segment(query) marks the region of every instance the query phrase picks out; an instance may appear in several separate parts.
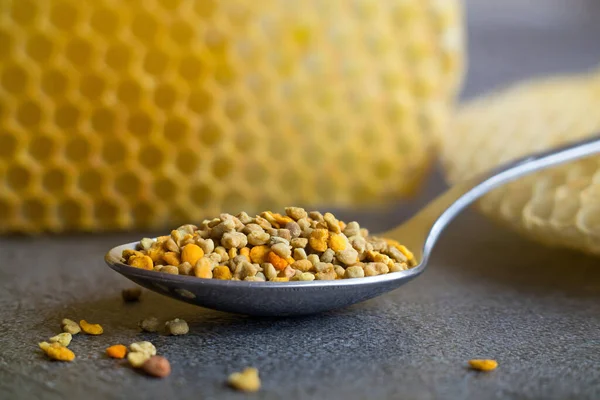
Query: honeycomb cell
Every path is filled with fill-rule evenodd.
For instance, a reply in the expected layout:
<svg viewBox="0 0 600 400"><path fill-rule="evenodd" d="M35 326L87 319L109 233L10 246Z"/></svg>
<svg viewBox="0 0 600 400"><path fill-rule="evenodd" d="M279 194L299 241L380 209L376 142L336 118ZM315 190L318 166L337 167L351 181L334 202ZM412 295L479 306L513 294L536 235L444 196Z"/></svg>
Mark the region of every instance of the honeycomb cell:
<svg viewBox="0 0 600 400"><path fill-rule="evenodd" d="M153 48L147 52L145 57L143 66L146 72L153 75L161 75L165 73L168 67L169 60L169 56L163 51L157 48Z"/></svg>
<svg viewBox="0 0 600 400"><path fill-rule="evenodd" d="M204 184L198 184L191 187L190 192L190 198L193 203L197 206L201 207L205 207L209 205L213 200L215 196L214 190L208 182Z"/></svg>
<svg viewBox="0 0 600 400"><path fill-rule="evenodd" d="M391 177L395 170L394 163L390 160L380 160L375 163L375 177L381 180L385 180Z"/></svg>
<svg viewBox="0 0 600 400"><path fill-rule="evenodd" d="M48 70L43 72L41 80L41 85L42 89L48 97L52 98L56 98L64 94L67 88L68 84L68 79L64 73L60 71L56 70Z"/></svg>
<svg viewBox="0 0 600 400"><path fill-rule="evenodd" d="M154 96L154 102L160 109L168 110L172 108L179 97L176 89L174 85L169 83L163 83L158 86L155 91Z"/></svg>
<svg viewBox="0 0 600 400"><path fill-rule="evenodd" d="M100 74L91 74L90 75L86 75L81 78L79 89L82 95L92 101L96 101L100 99L104 92L106 88L106 83Z"/></svg>
<svg viewBox="0 0 600 400"><path fill-rule="evenodd" d="M13 202L4 198L0 197L0 218L1 220L6 221L13 217L14 213L15 215L14 209L15 207Z"/></svg>
<svg viewBox="0 0 600 400"><path fill-rule="evenodd" d="M36 3L30 0L20 0L12 2L11 17L14 22L20 25L28 25L32 23L35 19L38 12Z"/></svg>
<svg viewBox="0 0 600 400"><path fill-rule="evenodd" d="M57 205L57 217L61 223L67 228L73 228L75 229L79 227L84 217L85 213L84 207L82 203L79 199L67 197L63 200Z"/></svg>
<svg viewBox="0 0 600 400"><path fill-rule="evenodd" d="M278 116L275 110L268 108L264 108L260 110L259 115L260 120L265 127L271 127L276 124L277 120L278 120ZM298 128L298 131L306 131L304 124L308 122L300 116L295 116L292 120L292 124Z"/></svg>
<svg viewBox="0 0 600 400"><path fill-rule="evenodd" d="M79 10L73 3L69 2L55 2L52 7L50 14L50 20L54 26L60 30L70 31L74 29L79 15Z"/></svg>
<svg viewBox="0 0 600 400"><path fill-rule="evenodd" d="M269 175L269 168L265 164L255 161L250 163L246 166L244 170L245 172L244 176L246 182L253 186L264 184L265 180Z"/></svg>
<svg viewBox="0 0 600 400"><path fill-rule="evenodd" d="M137 38L142 40L147 43L152 43L154 40L158 30L158 24L154 15L150 14L146 12L141 12L136 14L133 20L130 28L132 32Z"/></svg>
<svg viewBox="0 0 600 400"><path fill-rule="evenodd" d="M74 38L66 45L66 56L69 61L76 67L86 67L90 64L93 54L93 50L92 46L90 42L82 38Z"/></svg>
<svg viewBox="0 0 600 400"><path fill-rule="evenodd" d="M213 161L212 168L213 175L218 179L225 179L229 177L232 173L235 167L235 163L233 159L228 156L219 156Z"/></svg>
<svg viewBox="0 0 600 400"><path fill-rule="evenodd" d="M222 203L222 207L224 212L228 212L234 214L236 214L242 211L248 209L245 206L249 200L245 194L234 189L229 191L224 195Z"/></svg>
<svg viewBox="0 0 600 400"><path fill-rule="evenodd" d="M269 154L278 155L285 155L289 150L287 138L282 135L281 136L281 137L273 140L269 140L267 144L268 148Z"/></svg>
<svg viewBox="0 0 600 400"><path fill-rule="evenodd" d="M157 198L162 201L170 201L176 198L178 193L178 185L174 181L174 180L167 177L161 177L156 180L154 184L154 192Z"/></svg>
<svg viewBox="0 0 600 400"><path fill-rule="evenodd" d="M40 122L42 117L42 113L41 106L37 103L33 101L25 101L18 107L16 117L21 126L25 128L31 128L37 126Z"/></svg>
<svg viewBox="0 0 600 400"><path fill-rule="evenodd" d="M128 79L121 82L118 87L117 91L117 95L119 100L127 105L132 106L137 105L140 101L142 94L142 89L139 83L132 79Z"/></svg>
<svg viewBox="0 0 600 400"><path fill-rule="evenodd" d="M208 18L212 16L215 11L217 7L215 0L206 0L204 1L194 2L194 10L197 16L201 18Z"/></svg>
<svg viewBox="0 0 600 400"><path fill-rule="evenodd" d="M434 75L421 70L420 74L428 74L428 76L416 76L416 79L414 80L413 89L417 98L427 98L431 97L432 93L436 91L438 83Z"/></svg>
<svg viewBox="0 0 600 400"><path fill-rule="evenodd" d="M199 153L194 149L181 149L178 153L176 160L176 166L182 174L186 175L190 175L194 173L198 169L200 162Z"/></svg>
<svg viewBox="0 0 600 400"><path fill-rule="evenodd" d="M34 197L33 198L25 199L22 204L21 209L22 214L24 218L30 221L37 221L46 220L48 213L48 207L44 198Z"/></svg>
<svg viewBox="0 0 600 400"><path fill-rule="evenodd" d="M107 36L113 36L117 31L119 25L119 21L120 17L118 12L114 10L104 7L100 7L94 10L90 20L90 24L93 29L100 34Z"/></svg>
<svg viewBox="0 0 600 400"><path fill-rule="evenodd" d="M213 98L209 92L200 88L198 88L190 93L188 101L188 107L194 112L200 114L204 113L210 109L213 103Z"/></svg>
<svg viewBox="0 0 600 400"><path fill-rule="evenodd" d="M11 93L15 94L19 94L25 91L27 84L28 80L28 76L26 71L23 67L16 65L10 65L5 68L2 74L2 85L4 89Z"/></svg>
<svg viewBox="0 0 600 400"><path fill-rule="evenodd" d="M133 172L125 172L118 176L115 181L115 188L117 192L126 197L135 198L140 193L142 186L141 180L136 173L132 171Z"/></svg>
<svg viewBox="0 0 600 400"><path fill-rule="evenodd" d="M183 21L179 21L178 23L173 25L170 31L170 33L173 43L183 47L188 47L192 41L195 34L194 29L190 25Z"/></svg>
<svg viewBox="0 0 600 400"><path fill-rule="evenodd" d="M211 121L207 121L204 125L200 130L200 137L203 143L208 146L212 146L220 141L223 135L223 133L221 129L218 125Z"/></svg>
<svg viewBox="0 0 600 400"><path fill-rule="evenodd" d="M271 89L268 82L266 78L265 78L258 72L254 73L250 72L251 73L247 73L244 80L246 88L250 91L253 96L264 96L268 95Z"/></svg>
<svg viewBox="0 0 600 400"><path fill-rule="evenodd" d="M225 14L229 24L239 29L245 26L246 24L251 23L252 13L250 7L252 6L248 3L238 3L234 6L229 8Z"/></svg>
<svg viewBox="0 0 600 400"><path fill-rule="evenodd" d="M216 82L222 86L228 86L232 84L236 79L236 72L229 63L222 63L216 65L214 75Z"/></svg>
<svg viewBox="0 0 600 400"><path fill-rule="evenodd" d="M58 167L54 167L47 170L44 174L42 180L42 185L45 190L49 193L56 195L60 195L64 193L69 181L69 175L68 171L62 168Z"/></svg>
<svg viewBox="0 0 600 400"><path fill-rule="evenodd" d="M182 224L190 218L189 207L175 204L176 205L173 205L172 209L169 214L169 218L178 222L174 225L180 225Z"/></svg>
<svg viewBox="0 0 600 400"><path fill-rule="evenodd" d="M59 106L55 111L54 120L57 126L62 129L73 129L78 125L80 116L80 112L78 107L73 104L67 103Z"/></svg>
<svg viewBox="0 0 600 400"><path fill-rule="evenodd" d="M315 190L318 195L320 199L330 198L334 196L336 189L334 184L328 179L322 175L316 177L315 184Z"/></svg>
<svg viewBox="0 0 600 400"><path fill-rule="evenodd" d="M93 196L97 196L102 193L106 178L104 171L97 169L91 169L83 170L78 177L78 185L81 190L86 193Z"/></svg>
<svg viewBox="0 0 600 400"><path fill-rule="evenodd" d="M8 131L0 132L0 159L7 159L12 158L16 150L18 145L17 134Z"/></svg>
<svg viewBox="0 0 600 400"><path fill-rule="evenodd" d="M600 236L600 207L597 206L593 206L586 209L580 211L577 217L577 227L582 231L594 237Z"/></svg>
<svg viewBox="0 0 600 400"><path fill-rule="evenodd" d="M298 183L304 180L302 168L298 168L292 165L284 169L281 173L281 186L282 192L288 192L293 193L298 190Z"/></svg>
<svg viewBox="0 0 600 400"><path fill-rule="evenodd" d="M122 43L112 43L108 48L105 54L105 62L108 66L116 71L121 71L126 70L129 66L131 62L132 58L132 51L131 47L126 44Z"/></svg>
<svg viewBox="0 0 600 400"><path fill-rule="evenodd" d="M15 191L22 191L26 190L29 186L32 180L32 171L28 166L20 164L13 164L6 172L6 181L9 186Z"/></svg>
<svg viewBox="0 0 600 400"><path fill-rule="evenodd" d="M136 203L132 210L131 215L136 226L139 226L143 228L150 227L155 224L156 217L159 214L158 209L158 205L148 201Z"/></svg>
<svg viewBox="0 0 600 400"><path fill-rule="evenodd" d="M538 196L531 199L531 201L527 202L526 205L527 212L526 213L528 219L541 223L549 219L553 212L554 202L554 198L550 195L545 196Z"/></svg>
<svg viewBox="0 0 600 400"><path fill-rule="evenodd" d="M357 163L361 163L363 161L361 156L359 153L353 152L349 152L341 155L339 160L339 164L343 169L344 170L352 170Z"/></svg>
<svg viewBox="0 0 600 400"><path fill-rule="evenodd" d="M46 36L38 33L32 36L28 40L26 50L30 58L37 62L42 63L48 61L52 55L54 43Z"/></svg>
<svg viewBox="0 0 600 400"><path fill-rule="evenodd" d="M91 117L91 123L94 130L101 133L111 133L115 131L116 122L116 118L115 111L110 108L106 108L97 108L94 112Z"/></svg>
<svg viewBox="0 0 600 400"><path fill-rule="evenodd" d="M368 202L376 196L377 196L377 190L371 185L366 185L361 182L356 182L358 183L353 184L350 189L352 194L352 200L361 203Z"/></svg>
<svg viewBox="0 0 600 400"><path fill-rule="evenodd" d="M229 53L228 51L230 47L229 41L228 41L226 36L222 33L220 29L214 27L206 29L204 40L207 49L213 60L221 64L225 62L229 58Z"/></svg>
<svg viewBox="0 0 600 400"><path fill-rule="evenodd" d="M169 12L175 11L180 7L183 2L183 0L158 0L158 4L162 7Z"/></svg>
<svg viewBox="0 0 600 400"><path fill-rule="evenodd" d="M67 144L65 150L65 156L70 160L77 163L88 159L91 153L91 148L89 140L84 137L73 137Z"/></svg>
<svg viewBox="0 0 600 400"><path fill-rule="evenodd" d="M189 127L188 123L184 118L177 116L171 116L165 123L163 131L164 136L170 141L177 142L185 139L189 132Z"/></svg>
<svg viewBox="0 0 600 400"><path fill-rule="evenodd" d="M126 160L129 154L130 146L125 139L121 138L113 137L115 138L107 138L102 144L102 158L108 165L122 162Z"/></svg>
<svg viewBox="0 0 600 400"><path fill-rule="evenodd" d="M143 145L138 155L140 164L149 170L157 170L161 168L165 162L167 154L165 146L160 144L152 143L148 143Z"/></svg>
<svg viewBox="0 0 600 400"><path fill-rule="evenodd" d="M28 151L32 158L37 161L44 162L49 159L53 157L56 153L57 147L56 141L53 136L45 134L37 134L34 140L29 141L29 147ZM0 139L0 149L4 148Z"/></svg>
<svg viewBox="0 0 600 400"><path fill-rule="evenodd" d="M235 133L234 138L234 142L235 148L239 154L243 154L247 152L251 152L255 149L260 146L259 136L252 130L242 130Z"/></svg>
<svg viewBox="0 0 600 400"><path fill-rule="evenodd" d="M5 58L3 57L7 57L11 54L13 46L13 40L11 36L8 32L3 29L0 29L0 57Z"/></svg>
<svg viewBox="0 0 600 400"><path fill-rule="evenodd" d="M308 151L303 155L302 162L306 169L307 176L308 175L314 172L312 171L321 171L325 170L325 162L326 158L325 152L319 149L320 148L315 148L314 150ZM311 166L309 168L305 166Z"/></svg>
<svg viewBox="0 0 600 400"><path fill-rule="evenodd" d="M581 208L581 204L578 198L571 196L567 189L564 196L560 198L557 198L557 202L550 220L553 225L560 227L568 228L572 222L576 217L577 212ZM529 199L530 193L522 194L513 193L512 196L517 198L517 200L524 199L520 202L512 200L515 204L513 207L515 211L514 214L519 215L526 203Z"/></svg>
<svg viewBox="0 0 600 400"><path fill-rule="evenodd" d="M129 117L127 126L129 131L134 135L141 137L145 137L149 136L152 130L153 126L153 122L151 116L146 112L139 110L134 113Z"/></svg>
<svg viewBox="0 0 600 400"><path fill-rule="evenodd" d="M205 67L199 57L194 55L188 55L184 57L180 62L178 70L181 77L188 81L193 81L199 78L202 72Z"/></svg>
<svg viewBox="0 0 600 400"><path fill-rule="evenodd" d="M118 225L118 220L120 216L120 212L119 207L117 203L109 199L102 198L99 199L95 208L94 209L94 216L97 221L105 221L105 223L116 224Z"/></svg>

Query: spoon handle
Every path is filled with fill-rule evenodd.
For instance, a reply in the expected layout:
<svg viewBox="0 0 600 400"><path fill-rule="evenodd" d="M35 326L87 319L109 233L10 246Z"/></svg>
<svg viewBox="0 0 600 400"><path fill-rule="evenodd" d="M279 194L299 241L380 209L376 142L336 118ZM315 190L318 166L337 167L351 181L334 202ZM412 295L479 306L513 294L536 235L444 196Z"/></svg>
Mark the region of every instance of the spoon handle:
<svg viewBox="0 0 600 400"><path fill-rule="evenodd" d="M425 261L443 229L463 210L472 203L490 191L506 183L533 172L600 153L600 135L543 152L530 155L510 162L467 180L460 182L449 189L431 202L423 209L404 224L397 229L395 235L409 238L416 250L421 248L423 261Z"/></svg>

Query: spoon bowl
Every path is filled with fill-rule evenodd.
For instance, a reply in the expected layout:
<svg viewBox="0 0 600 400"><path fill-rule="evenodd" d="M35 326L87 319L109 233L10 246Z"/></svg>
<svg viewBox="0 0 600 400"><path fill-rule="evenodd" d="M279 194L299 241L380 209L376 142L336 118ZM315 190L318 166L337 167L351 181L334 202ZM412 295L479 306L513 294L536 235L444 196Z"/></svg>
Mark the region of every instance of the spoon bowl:
<svg viewBox="0 0 600 400"><path fill-rule="evenodd" d="M352 279L280 282L259 282L204 279L191 276L173 275L131 267L122 262L121 255L124 249L135 249L137 242L120 245L110 250L104 258L109 267L138 284L148 289L185 302L212 309L234 313L258 316L292 316L313 314L349 306L378 296L395 289L415 278L424 271L435 243L443 230L458 214L477 199L500 185L535 171L600 153L600 137L590 139L520 159L455 185L430 203L417 214L401 225L387 232L375 235L396 240L404 245L414 253L416 265L408 270L376 276Z"/></svg>
<svg viewBox="0 0 600 400"><path fill-rule="evenodd" d="M130 267L120 261L122 251L126 249L134 249L137 241L111 249L105 258L108 265L114 270L140 285L148 289L185 302L220 311L258 316L289 316L313 314L349 306L356 303L367 300L394 289L416 277L422 272L424 264L408 270L383 275L354 279L328 280L305 282L301 281L281 282L259 282L210 279L197 278L193 276L173 275Z"/></svg>

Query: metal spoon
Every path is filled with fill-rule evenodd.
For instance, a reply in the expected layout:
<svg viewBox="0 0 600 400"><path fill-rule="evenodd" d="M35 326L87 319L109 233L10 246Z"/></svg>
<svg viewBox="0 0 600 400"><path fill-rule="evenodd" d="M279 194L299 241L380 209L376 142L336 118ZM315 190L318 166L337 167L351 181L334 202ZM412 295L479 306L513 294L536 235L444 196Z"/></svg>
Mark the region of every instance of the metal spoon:
<svg viewBox="0 0 600 400"><path fill-rule="evenodd" d="M484 174L455 185L430 203L413 217L398 227L377 236L395 239L413 251L418 264L409 270L371 277L328 281L258 282L218 280L175 275L133 268L121 262L122 250L135 248L137 241L112 248L105 256L106 263L114 270L147 289L193 304L217 310L249 315L266 316L287 316L311 314L344 307L370 299L397 288L415 278L424 271L435 243L442 231L454 217L474 201L498 186L535 171L592 155L600 152L600 136L549 151L532 155L509 163Z"/></svg>

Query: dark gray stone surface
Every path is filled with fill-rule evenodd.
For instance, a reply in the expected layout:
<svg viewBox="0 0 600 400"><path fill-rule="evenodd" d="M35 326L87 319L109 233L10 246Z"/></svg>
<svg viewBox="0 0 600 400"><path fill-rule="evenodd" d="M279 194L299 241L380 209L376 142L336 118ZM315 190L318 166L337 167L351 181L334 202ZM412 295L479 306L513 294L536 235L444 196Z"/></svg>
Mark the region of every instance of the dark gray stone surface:
<svg viewBox="0 0 600 400"><path fill-rule="evenodd" d="M569 252L545 249L493 226L474 213L468 213L455 222L438 246L430 268L418 279L385 296L347 309L316 316L291 319L259 319L235 316L202 309L146 292L139 304L122 304L119 291L130 284L101 263L102 254L113 244L132 240L132 235L122 235L3 240L0 345L0 397L5 398L146 398L241 398L223 385L228 373L250 364L259 367L265 387L256 398L294 398L419 399L482 398L596 399L600 397L600 270L598 260ZM150 339L172 363L173 374L161 382L141 375L102 354L107 345ZM74 363L62 364L47 361L35 345L57 332L63 316L103 323L106 333L98 337L76 335L71 346L78 357ZM136 321L152 314L162 319L180 317L190 322L191 334L181 337L139 333ZM499 360L500 369L486 375L465 369L466 360L476 357L490 357Z"/></svg>
<svg viewBox="0 0 600 400"><path fill-rule="evenodd" d="M600 399L600 260L568 251L549 249L523 239L492 224L472 211L455 221L438 244L430 267L420 278L387 295L347 309L316 316L291 319L255 319L205 310L146 292L139 304L122 304L119 291L131 284L104 265L101 257L112 246L137 239L145 233L44 237L5 237L0 240L0 399L137 398L244 398L224 385L227 374L251 364L259 368L264 386L255 398L434 399ZM543 73L579 71L591 67L600 60L600 7L593 1L535 1L526 6L512 0L503 9L486 1L469 2L471 64L465 98L513 80ZM152 340L172 364L173 374L166 380L150 379L103 355L106 347L117 342L127 344L137 340ZM78 358L72 363L48 362L37 348L37 343L58 332L62 317L102 323L106 333L98 337L76 335L71 346ZM387 229L443 188L437 175L414 204L404 205L392 213L362 213L356 216L372 229ZM152 314L166 320L177 316L190 322L191 334L181 337L139 333L136 321ZM477 357L496 358L501 366L487 375L465 369L466 360Z"/></svg>

